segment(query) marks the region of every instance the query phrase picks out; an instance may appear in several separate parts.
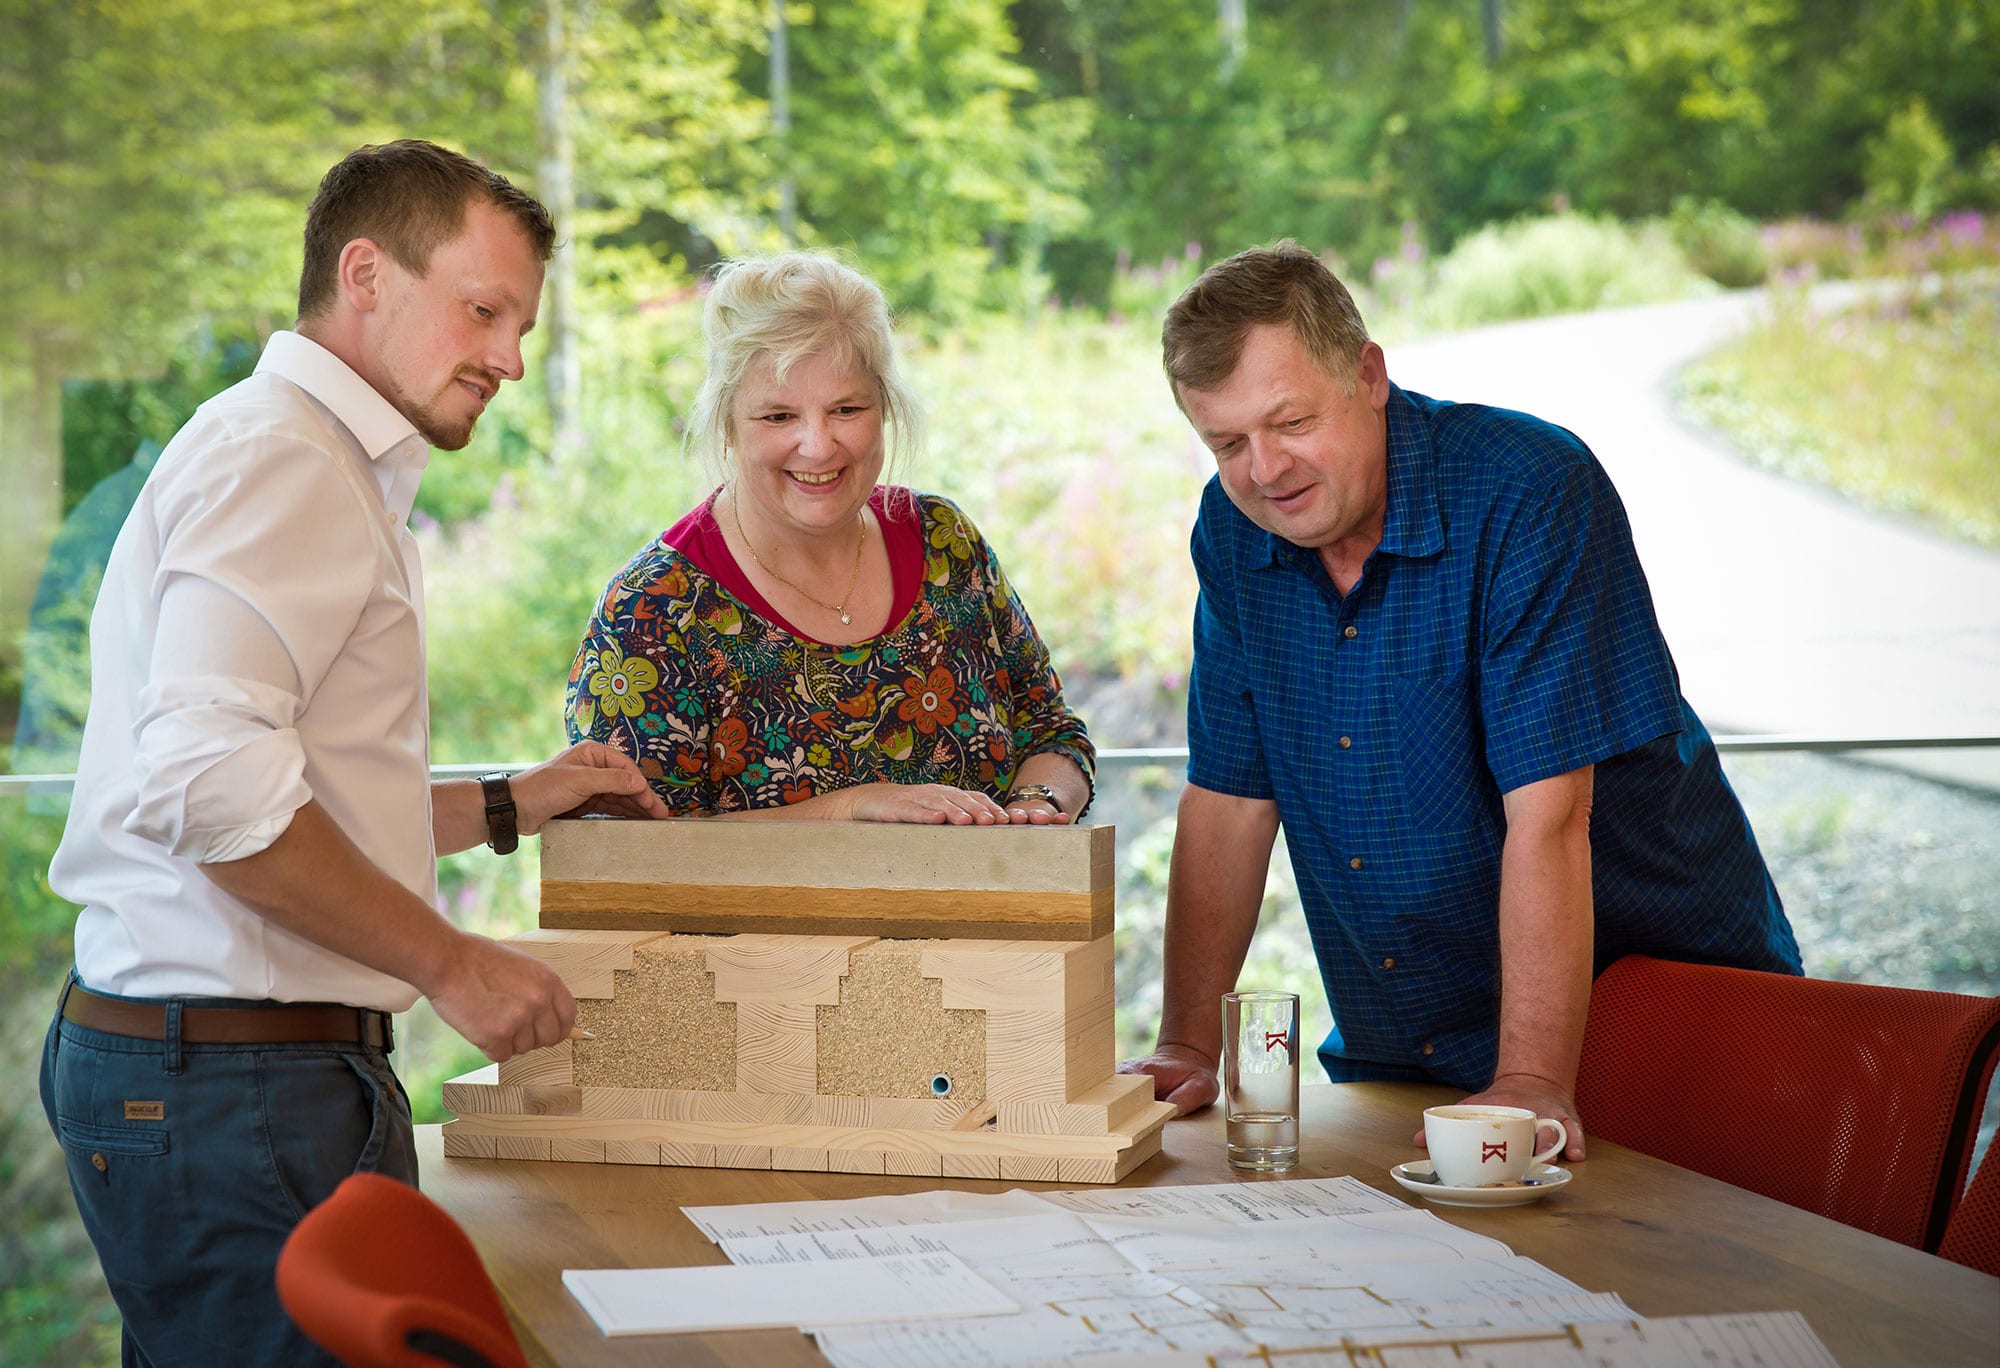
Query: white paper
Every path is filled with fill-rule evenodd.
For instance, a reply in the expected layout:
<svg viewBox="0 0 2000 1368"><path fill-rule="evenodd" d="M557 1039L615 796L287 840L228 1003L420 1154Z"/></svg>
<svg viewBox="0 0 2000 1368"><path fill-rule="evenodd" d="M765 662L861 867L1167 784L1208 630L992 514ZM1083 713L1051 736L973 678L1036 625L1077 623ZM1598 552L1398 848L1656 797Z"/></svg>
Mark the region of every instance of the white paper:
<svg viewBox="0 0 2000 1368"><path fill-rule="evenodd" d="M1285 1368L1351 1368L1359 1361L1377 1368L1689 1368L1837 1368L1836 1362L1798 1312L1771 1312L1702 1317L1677 1317L1570 1324L1527 1335L1518 1329L1377 1331L1345 1335L1316 1352L1286 1351ZM1089 1368L1209 1368L1217 1364L1271 1362L1262 1350L1215 1353L1172 1351L1088 1359ZM1017 1360L1012 1368L1054 1368L1077 1360L1046 1358Z"/></svg>
<svg viewBox="0 0 2000 1368"><path fill-rule="evenodd" d="M1381 1192L1350 1175L1323 1179L1303 1179L1126 1189L1115 1188L1046 1192L1033 1195L1040 1201L1079 1213L1150 1217L1196 1217L1232 1223L1249 1223L1408 1210L1407 1204Z"/></svg>
<svg viewBox="0 0 2000 1368"><path fill-rule="evenodd" d="M714 1266L650 1269L565 1270L563 1283L608 1337L751 1328L819 1326L932 1317L980 1317L1019 1312L1018 1305L948 1252L919 1255L850 1259L819 1264L807 1278L784 1266Z"/></svg>
<svg viewBox="0 0 2000 1368"><path fill-rule="evenodd" d="M1004 1215L1045 1213L1049 1207L1035 1195L1018 1189L999 1194L939 1190L903 1195L886 1195L840 1200L683 1207L683 1212L708 1238L719 1244L725 1239L789 1233L913 1225L962 1220L983 1220Z"/></svg>

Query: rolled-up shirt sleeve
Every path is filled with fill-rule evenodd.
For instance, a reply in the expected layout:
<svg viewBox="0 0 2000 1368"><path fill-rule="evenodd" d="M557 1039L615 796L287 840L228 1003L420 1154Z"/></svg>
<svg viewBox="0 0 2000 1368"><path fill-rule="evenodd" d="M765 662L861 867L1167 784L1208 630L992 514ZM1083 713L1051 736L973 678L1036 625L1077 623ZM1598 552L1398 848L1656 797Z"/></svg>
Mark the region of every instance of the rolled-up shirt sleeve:
<svg viewBox="0 0 2000 1368"><path fill-rule="evenodd" d="M380 552L364 496L328 453L303 444L274 445L224 442L203 455L213 472L153 513L161 556L152 588L159 606L158 627L132 721L137 802L124 821L125 831L201 864L242 859L271 845L310 797L305 749L296 726L376 589Z"/></svg>

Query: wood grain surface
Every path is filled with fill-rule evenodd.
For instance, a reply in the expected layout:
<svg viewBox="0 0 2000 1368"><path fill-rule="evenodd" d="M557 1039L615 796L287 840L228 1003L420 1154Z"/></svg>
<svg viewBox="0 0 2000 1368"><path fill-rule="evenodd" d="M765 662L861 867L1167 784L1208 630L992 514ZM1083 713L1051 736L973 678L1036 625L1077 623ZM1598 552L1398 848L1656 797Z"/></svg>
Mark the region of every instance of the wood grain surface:
<svg viewBox="0 0 2000 1368"><path fill-rule="evenodd" d="M1800 1310L1839 1362L1852 1368L1886 1365L1991 1367L2000 1338L2000 1280L1604 1142L1593 1140L1570 1185L1533 1206L1492 1210L1435 1209L1443 1219L1497 1239L1591 1290L1619 1293L1639 1314L1653 1316ZM808 1338L786 1330L613 1340L605 1339L560 1283L564 1268L676 1266L727 1262L679 1211L680 1206L850 1197L949 1186L997 1192L1021 1184L1003 1180L582 1164L519 1164L487 1159L442 1159L437 1127L418 1130L424 1189L457 1217L483 1254L533 1361L568 1368L671 1363L699 1368L825 1368ZM1427 1084L1316 1085L1303 1089L1302 1164L1283 1178L1349 1174L1402 1199L1388 1167L1419 1155L1411 1141L1422 1109L1458 1095ZM1162 1152L1123 1180L1133 1186L1267 1180L1228 1169L1217 1110L1167 1124Z"/></svg>

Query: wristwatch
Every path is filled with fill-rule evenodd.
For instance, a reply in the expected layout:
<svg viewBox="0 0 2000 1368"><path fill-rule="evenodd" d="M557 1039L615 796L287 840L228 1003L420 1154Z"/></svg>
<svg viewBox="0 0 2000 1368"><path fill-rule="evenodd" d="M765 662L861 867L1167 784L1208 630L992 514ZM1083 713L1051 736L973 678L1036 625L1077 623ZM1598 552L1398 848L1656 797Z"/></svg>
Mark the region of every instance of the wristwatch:
<svg viewBox="0 0 2000 1368"><path fill-rule="evenodd" d="M1053 790L1044 784L1018 785L1008 793L1001 806L1006 807L1022 800L1039 800L1047 802L1060 815L1063 811L1061 804Z"/></svg>
<svg viewBox="0 0 2000 1368"><path fill-rule="evenodd" d="M514 852L518 845L515 804L511 793L510 776L505 772L495 772L479 776L484 796L485 812L489 834L487 844L496 854L505 855Z"/></svg>

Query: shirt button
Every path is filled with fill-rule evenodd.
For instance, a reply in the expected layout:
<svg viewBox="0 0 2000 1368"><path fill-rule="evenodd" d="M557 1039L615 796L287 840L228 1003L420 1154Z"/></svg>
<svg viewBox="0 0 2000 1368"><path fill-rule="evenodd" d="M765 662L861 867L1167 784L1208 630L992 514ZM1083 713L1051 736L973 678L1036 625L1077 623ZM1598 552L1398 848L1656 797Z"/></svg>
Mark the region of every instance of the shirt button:
<svg viewBox="0 0 2000 1368"><path fill-rule="evenodd" d="M1352 748L1352 741L1350 736L1341 736L1338 740L1339 747L1344 750Z"/></svg>
<svg viewBox="0 0 2000 1368"><path fill-rule="evenodd" d="M1361 857L1358 856L1350 858L1349 863L1351 869L1355 870L1359 870L1363 868L1363 861Z"/></svg>
<svg viewBox="0 0 2000 1368"><path fill-rule="evenodd" d="M1396 966L1396 961L1394 957L1385 957L1382 962L1383 969L1392 969Z"/></svg>
<svg viewBox="0 0 2000 1368"><path fill-rule="evenodd" d="M1431 1042L1424 1042L1421 1047L1421 1053L1426 1056L1433 1055L1435 1047Z"/></svg>
<svg viewBox="0 0 2000 1368"><path fill-rule="evenodd" d="M1343 636L1348 639L1355 639L1358 635L1358 631L1356 627L1349 625L1343 629Z"/></svg>

